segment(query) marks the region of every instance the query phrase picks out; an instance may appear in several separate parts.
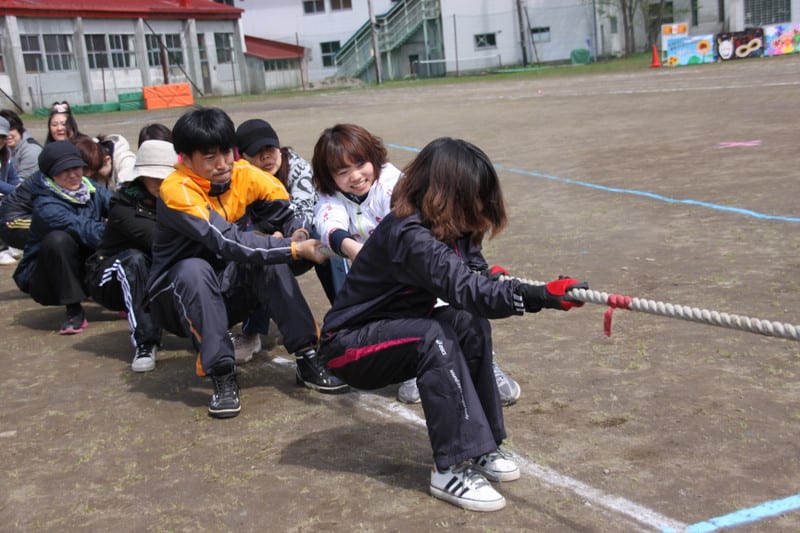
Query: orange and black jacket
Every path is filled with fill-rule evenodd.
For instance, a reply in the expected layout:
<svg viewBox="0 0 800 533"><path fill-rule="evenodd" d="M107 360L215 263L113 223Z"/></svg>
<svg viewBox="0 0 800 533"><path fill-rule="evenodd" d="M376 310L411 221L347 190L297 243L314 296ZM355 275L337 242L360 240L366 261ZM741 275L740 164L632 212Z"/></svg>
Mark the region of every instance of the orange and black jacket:
<svg viewBox="0 0 800 533"><path fill-rule="evenodd" d="M287 235L298 226L288 201L289 196L285 188L276 178L244 161L235 161L233 167L229 188L219 196L210 195L211 183L182 164L176 165L176 171L169 175L162 184L156 210L156 231L152 250L153 260L148 286L153 289L176 262L189 258L201 258L209 262L215 270L220 270L231 261L246 263L264 264L287 263L297 258L290 238L269 237L260 232L244 231L237 222L247 214L255 218L261 210L276 216L275 201L285 205L284 219Z"/></svg>

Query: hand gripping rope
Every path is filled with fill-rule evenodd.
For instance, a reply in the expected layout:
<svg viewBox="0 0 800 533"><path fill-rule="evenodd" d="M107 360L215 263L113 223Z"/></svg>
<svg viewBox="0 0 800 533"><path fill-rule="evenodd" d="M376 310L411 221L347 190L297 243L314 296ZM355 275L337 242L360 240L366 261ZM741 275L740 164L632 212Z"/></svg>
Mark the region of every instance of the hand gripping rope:
<svg viewBox="0 0 800 533"><path fill-rule="evenodd" d="M800 340L800 325L795 325L771 321L675 304L609 293L588 289L573 289L568 292L569 296L581 301L608 306L604 316L604 331L606 336L610 336L613 311L618 308L658 315L727 328L741 330L769 336L793 340ZM522 282L533 285L546 285L542 282L504 276L500 279L517 279Z"/></svg>

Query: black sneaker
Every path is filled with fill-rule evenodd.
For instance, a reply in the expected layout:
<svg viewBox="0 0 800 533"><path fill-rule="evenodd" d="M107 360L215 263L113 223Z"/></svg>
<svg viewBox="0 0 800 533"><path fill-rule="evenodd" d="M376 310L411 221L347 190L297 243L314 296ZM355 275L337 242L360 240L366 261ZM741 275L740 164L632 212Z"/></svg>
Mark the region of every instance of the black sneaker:
<svg viewBox="0 0 800 533"><path fill-rule="evenodd" d="M239 397L239 389L235 365L231 363L223 363L215 366L209 374L213 384L214 392L210 400L208 410L209 415L216 418L225 418L234 417L238 415L241 409L241 405Z"/></svg>
<svg viewBox="0 0 800 533"><path fill-rule="evenodd" d="M349 386L340 379L332 374L326 366L320 359L314 347L309 349L296 353L296 383L318 391L322 393L333 394L345 393L349 391Z"/></svg>
<svg viewBox="0 0 800 533"><path fill-rule="evenodd" d="M76 314L72 315L68 315L66 321L60 326L59 334L64 335L68 335L81 333L88 325L88 322L85 318L84 312L82 309Z"/></svg>

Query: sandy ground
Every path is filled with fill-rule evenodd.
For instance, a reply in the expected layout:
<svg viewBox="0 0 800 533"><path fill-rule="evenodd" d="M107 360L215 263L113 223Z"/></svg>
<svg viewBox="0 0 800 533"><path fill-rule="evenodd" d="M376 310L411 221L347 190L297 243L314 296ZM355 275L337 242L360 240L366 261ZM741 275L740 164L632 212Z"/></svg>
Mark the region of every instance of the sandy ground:
<svg viewBox="0 0 800 533"><path fill-rule="evenodd" d="M77 337L56 334L64 310L39 306L14 287L10 267L0 267L3 375L0 379L0 461L4 465L0 498L0 530L17 531L553 531L659 531L684 528L776 500L797 498L800 347L795 341L621 310L615 312L612 336L603 336L604 307L590 304L568 313L548 312L493 323L498 360L524 389L519 403L505 410L510 449L518 455L524 477L499 488L510 504L498 513L469 513L428 496L430 453L420 407L396 404L394 389L329 397L295 386L290 355L278 344L241 367L243 413L223 422L206 416L210 385L193 374L194 358L187 340L167 335L154 373L132 374L126 321L89 303L89 328ZM511 217L510 229L486 245L488 261L506 266L514 275L545 281L563 273L588 280L593 289L800 325L800 224L797 138L800 56L624 73L525 78L402 88L310 93L306 95L219 100L237 123L256 116L270 120L284 142L309 158L319 132L338 121L360 123L385 139L393 162L402 167L429 141L440 136L462 137L481 146L498 166ZM184 109L77 116L85 133L119 132L134 143L143 124L158 121L171 126ZM740 531L798 531L800 511L792 511L738 527ZM300 283L319 321L328 307L314 274L305 274ZM44 139L43 121L27 124L37 138Z"/></svg>

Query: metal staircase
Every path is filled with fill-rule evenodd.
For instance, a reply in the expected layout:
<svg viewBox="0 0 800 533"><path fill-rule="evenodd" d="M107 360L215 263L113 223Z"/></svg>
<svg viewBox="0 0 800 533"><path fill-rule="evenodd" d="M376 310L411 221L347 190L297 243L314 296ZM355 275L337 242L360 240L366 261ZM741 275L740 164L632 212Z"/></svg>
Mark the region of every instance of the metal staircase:
<svg viewBox="0 0 800 533"><path fill-rule="evenodd" d="M376 16L376 22L379 26L378 37L378 46L381 56L397 49L407 42L421 27L425 21L438 19L440 14L440 5L439 0L403 0L392 7L388 12ZM360 77L374 62L371 28L370 21L366 21L342 46L335 56L339 76L355 78Z"/></svg>

